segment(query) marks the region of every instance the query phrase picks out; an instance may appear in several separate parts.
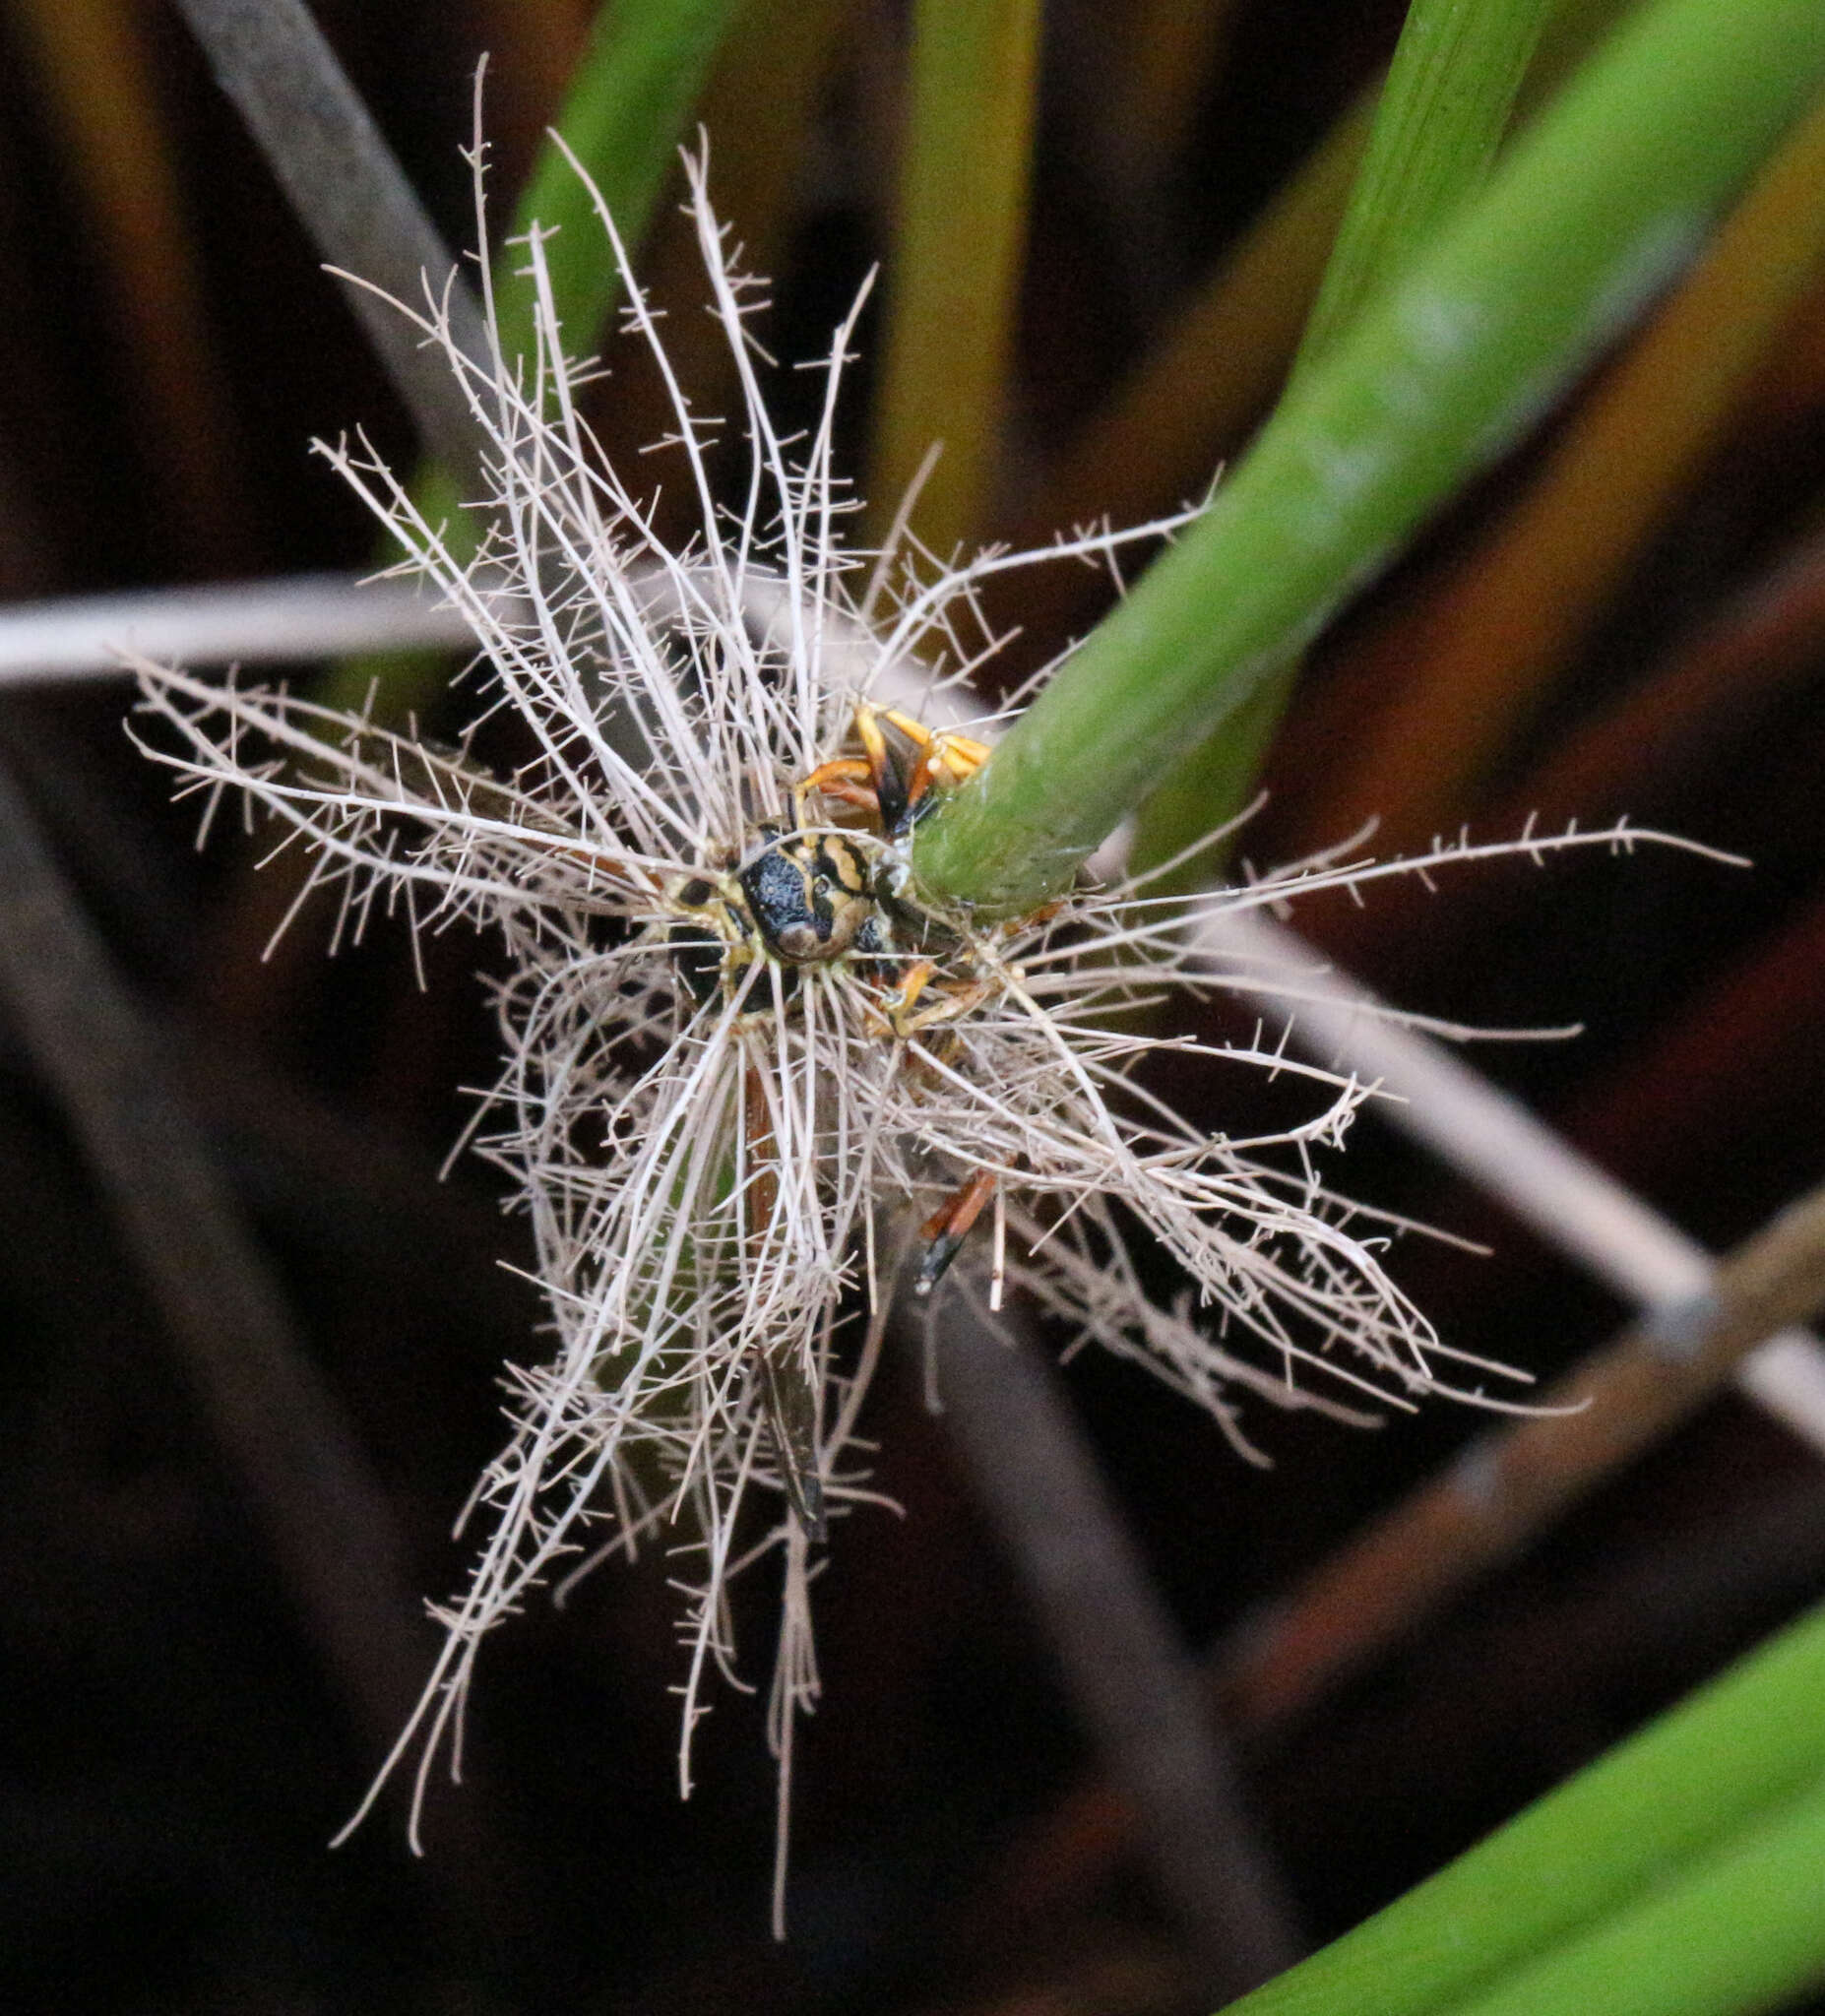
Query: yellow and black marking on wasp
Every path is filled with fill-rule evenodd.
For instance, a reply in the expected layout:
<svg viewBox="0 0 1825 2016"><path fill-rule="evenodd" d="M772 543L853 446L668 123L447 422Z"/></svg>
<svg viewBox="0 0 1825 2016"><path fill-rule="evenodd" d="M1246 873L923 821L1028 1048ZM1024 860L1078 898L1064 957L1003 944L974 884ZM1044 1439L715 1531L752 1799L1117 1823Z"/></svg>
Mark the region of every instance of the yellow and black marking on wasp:
<svg viewBox="0 0 1825 2016"><path fill-rule="evenodd" d="M988 757L987 745L955 731L934 731L902 712L863 705L854 713L854 734L864 753L821 763L791 789L793 825L760 825L737 863L681 879L670 892L668 942L675 969L696 1002L760 1000L752 968L765 961L775 966L781 1001L795 993L802 970L843 961L879 981L881 1028L890 1037L906 1038L966 1009L980 993L975 984L937 978L937 962L922 955L943 926L910 907L894 885L894 849L944 791L966 781ZM817 1460L817 1395L801 1366L770 1361L760 1367L767 1413L789 1501L807 1538L823 1540L826 1522ZM977 1170L923 1227L926 1249L914 1287L926 1294L943 1275L993 1188L993 1175ZM757 1168L747 1207L758 1230L770 1218L779 1180L766 1165L778 1153L758 1060L746 1070L745 1134ZM807 810L814 796L863 814L865 824L855 829L816 823ZM888 728L907 746L896 749Z"/></svg>
<svg viewBox="0 0 1825 2016"><path fill-rule="evenodd" d="M987 745L954 731L933 731L903 713L864 705L855 711L855 732L866 754L824 762L792 788L793 826L760 825L742 860L730 869L684 878L672 890L670 941L681 976L700 1003L713 999L719 988L741 984L746 967L769 958L785 969L788 986L796 981L795 969L842 959L878 960L907 951L909 909L887 885L887 848L905 839L940 789L954 788L987 760ZM861 810L870 817L869 846L847 829L811 822L806 807L814 794ZM890 747L881 723L889 724L912 745L910 762Z"/></svg>
<svg viewBox="0 0 1825 2016"><path fill-rule="evenodd" d="M780 965L790 992L800 968L849 956L872 957L890 950L875 883L875 867L855 843L841 833L766 826L757 830L754 848L736 868L714 875L702 874L683 879L672 892L669 939L674 963L689 991L701 1004L713 1000L720 989L739 990L752 964L769 959Z"/></svg>

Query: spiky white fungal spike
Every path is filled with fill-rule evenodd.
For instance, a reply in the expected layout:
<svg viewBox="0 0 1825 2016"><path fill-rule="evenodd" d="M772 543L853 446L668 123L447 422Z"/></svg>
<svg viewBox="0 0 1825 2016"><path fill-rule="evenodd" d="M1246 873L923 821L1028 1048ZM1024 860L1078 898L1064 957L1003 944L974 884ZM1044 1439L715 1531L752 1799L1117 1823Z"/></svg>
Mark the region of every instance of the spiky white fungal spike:
<svg viewBox="0 0 1825 2016"><path fill-rule="evenodd" d="M806 1578L826 1518L863 1495L856 1422L881 1347L902 1227L930 1216L926 1286L992 1193L997 1274L1081 1340L1140 1359L1211 1415L1246 1456L1232 1390L1338 1414L1508 1374L1443 1347L1383 1266L1391 1224L1330 1195L1319 1167L1371 1089L1271 1053L1151 1035L1127 1010L1213 979L1186 956L1197 922L1129 881L992 930L930 911L908 889L906 797L920 776L977 760L963 743L882 748L958 715L957 685L990 648L974 597L987 575L1041 559L1112 560L1123 536L1092 531L1032 555L987 554L953 569L848 549L831 424L853 314L832 344L820 421L806 440L783 441L763 405L747 323L757 297L730 263L696 162L688 162L691 212L738 386L750 477L727 510L705 460L714 433L675 381L609 217L600 218L626 284L628 325L664 374L700 528L682 553L658 540L641 497L598 457L575 396L590 367L565 353L536 230L522 246L539 307L533 357L465 358L434 296L410 318L448 356L491 448L481 555L462 560L364 443L323 450L475 629L480 696L526 749L513 778L295 697L142 666L150 751L210 800L236 792L301 847L354 935L379 904L429 929L462 919L499 931L510 959L498 1001L507 1058L478 1144L512 1177L533 1228L552 1345L541 1366L509 1372L515 1427L469 1507L481 1544L421 1704L385 1769L455 1753L479 1641L561 1564L654 1540L674 1550L685 1574L682 1782L711 1670L735 1671L724 1589L736 1569L777 1554L785 1587L769 1722L787 1795L794 1718L817 1697ZM1206 1134L1158 1099L1136 1068L1164 1050L1304 1074L1316 1093L1309 1121L1266 1140ZM1205 909L1254 905L1389 871L1335 857L1204 900ZM1125 1242L1137 1223L1173 1256L1186 1287L1170 1309L1150 1304ZM1463 848L1395 867L1405 873L1489 850ZM1528 852L1620 834L1518 842Z"/></svg>

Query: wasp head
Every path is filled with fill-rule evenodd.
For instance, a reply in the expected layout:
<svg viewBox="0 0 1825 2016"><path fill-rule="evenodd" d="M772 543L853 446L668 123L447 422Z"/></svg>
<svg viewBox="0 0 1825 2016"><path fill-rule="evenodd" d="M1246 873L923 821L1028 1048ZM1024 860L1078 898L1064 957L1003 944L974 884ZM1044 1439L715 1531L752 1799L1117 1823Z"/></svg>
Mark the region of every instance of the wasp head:
<svg viewBox="0 0 1825 2016"><path fill-rule="evenodd" d="M874 889L870 864L860 849L842 835L762 828L759 844L734 871L693 876L671 892L675 920L668 934L675 967L695 1000L705 1004L754 959L768 957L785 965L788 994L797 981L794 968L836 960L851 952L867 955L885 951L891 935Z"/></svg>
<svg viewBox="0 0 1825 2016"><path fill-rule="evenodd" d="M850 951L878 912L869 867L859 849L843 835L797 831L782 835L764 832L764 843L735 872L756 931L769 953L792 965L834 960Z"/></svg>

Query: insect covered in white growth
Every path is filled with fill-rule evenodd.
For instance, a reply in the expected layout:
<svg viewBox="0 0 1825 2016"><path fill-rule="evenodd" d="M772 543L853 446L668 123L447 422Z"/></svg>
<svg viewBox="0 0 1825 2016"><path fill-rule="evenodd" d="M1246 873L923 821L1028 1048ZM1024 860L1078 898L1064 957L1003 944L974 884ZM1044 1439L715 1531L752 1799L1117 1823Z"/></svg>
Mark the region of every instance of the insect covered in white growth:
<svg viewBox="0 0 1825 2016"><path fill-rule="evenodd" d="M600 220L627 285L628 323L666 378L699 531L682 552L656 536L646 501L598 457L576 399L589 366L564 354L537 232L522 248L542 311L535 356L464 356L436 300L409 314L449 358L488 443L487 537L463 559L364 442L323 451L475 629L479 694L529 752L511 776L292 695L142 666L147 749L211 799L237 792L309 854L309 884L337 892L346 931L397 906L418 930L470 918L505 941L498 1013L507 1056L478 1132L530 1218L551 1338L540 1364L508 1372L515 1427L471 1505L481 1545L418 1712L386 1768L417 1752L418 1785L456 1735L479 1641L559 1566L655 1540L673 1550L686 1584L682 1784L711 1670L736 1670L725 1590L736 1569L777 1557L785 1589L769 1722L787 1787L794 1717L817 1696L807 1585L814 1552L868 1487L856 1429L898 1282L993 1303L1024 1294L1073 1338L1137 1358L1209 1413L1246 1456L1233 1390L1345 1414L1369 1395L1398 1404L1501 1370L1446 1350L1383 1268L1388 1226L1331 1195L1319 1166L1369 1090L1254 1046L1210 1049L1135 1011L1218 983L1186 957L1200 916L1388 871L1333 856L1181 909L1133 882L1084 886L1039 914L984 927L920 893L910 860L916 822L989 756L994 725L971 724L959 695L992 645L975 598L988 576L1038 560L1112 562L1124 536L1092 531L1032 555L989 554L947 568L914 551L857 554L841 537L850 504L833 467L833 420L853 312L832 344L819 420L802 441L782 440L763 403L747 317L758 296L731 262L693 162L689 202L739 393L747 474L728 507L708 469L720 424L698 416L676 382L605 209ZM1152 1056L1201 1052L1309 1078L1312 1116L1270 1140L1214 1135L1167 1106L1138 1072ZM1170 1255L1184 1287L1170 1307L1149 1300L1129 1249L1136 1227Z"/></svg>

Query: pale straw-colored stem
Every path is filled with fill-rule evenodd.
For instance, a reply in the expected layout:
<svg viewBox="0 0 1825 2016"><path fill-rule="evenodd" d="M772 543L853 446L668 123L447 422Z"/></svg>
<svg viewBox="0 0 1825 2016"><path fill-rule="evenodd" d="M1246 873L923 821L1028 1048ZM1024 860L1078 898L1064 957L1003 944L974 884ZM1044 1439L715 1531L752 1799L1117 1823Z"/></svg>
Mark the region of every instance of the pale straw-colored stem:
<svg viewBox="0 0 1825 2016"><path fill-rule="evenodd" d="M21 604L0 612L0 689L129 672L122 655L130 652L157 662L189 665L302 662L342 653L411 647L469 648L474 639L467 616L414 583L358 581L357 577L325 573L255 582L138 592Z"/></svg>
<svg viewBox="0 0 1825 2016"><path fill-rule="evenodd" d="M1285 1024L1295 1046L1318 1061L1378 1086L1385 1097L1378 1112L1493 1196L1544 1238L1643 1309L1667 1309L1698 1300L1710 1292L1715 1267L1702 1247L1435 1040L1400 1026L1366 989L1325 966L1322 956L1290 930L1252 913L1211 915L1199 926L1197 946L1205 962L1231 976L1238 968L1262 976L1262 1010ZM1814 1447L1825 1452L1825 1349L1805 1331L1786 1330L1759 1348L1735 1374L1739 1387ZM1276 992L1290 981L1297 999Z"/></svg>

